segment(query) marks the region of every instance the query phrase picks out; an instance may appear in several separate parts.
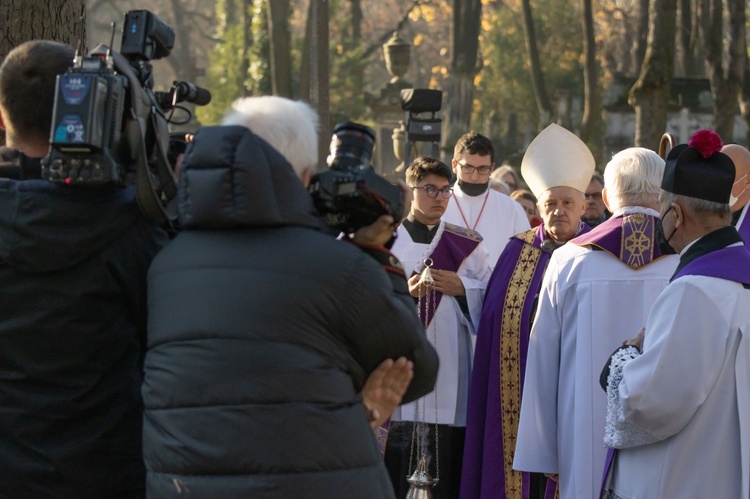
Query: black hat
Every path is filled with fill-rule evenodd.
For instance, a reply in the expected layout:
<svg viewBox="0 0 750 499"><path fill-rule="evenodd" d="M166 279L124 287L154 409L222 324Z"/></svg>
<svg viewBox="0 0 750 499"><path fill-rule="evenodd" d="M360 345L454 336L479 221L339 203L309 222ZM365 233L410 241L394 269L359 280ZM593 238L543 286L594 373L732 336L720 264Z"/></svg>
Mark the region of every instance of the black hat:
<svg viewBox="0 0 750 499"><path fill-rule="evenodd" d="M726 155L720 152L723 143L717 134L710 130L698 130L691 138L688 144L681 144L673 148L668 154L661 186L663 190L676 194L724 204L728 204L735 175L735 168L731 159Z"/></svg>

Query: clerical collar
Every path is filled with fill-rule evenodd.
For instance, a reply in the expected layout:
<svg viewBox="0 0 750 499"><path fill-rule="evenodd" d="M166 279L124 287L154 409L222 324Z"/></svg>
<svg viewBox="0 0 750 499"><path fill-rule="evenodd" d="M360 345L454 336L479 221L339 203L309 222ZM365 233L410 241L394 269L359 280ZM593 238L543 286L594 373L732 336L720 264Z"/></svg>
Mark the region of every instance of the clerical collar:
<svg viewBox="0 0 750 499"><path fill-rule="evenodd" d="M659 212L653 209L641 206L624 206L619 208L613 213L612 217L617 217L621 215L628 215L636 213L641 213L647 215L653 216L657 218L659 217Z"/></svg>
<svg viewBox="0 0 750 499"><path fill-rule="evenodd" d="M462 192L469 196L475 197L480 195L484 193L488 189L489 183L478 184L466 182L464 182L460 179L456 182L460 188Z"/></svg>
<svg viewBox="0 0 750 499"><path fill-rule="evenodd" d="M411 212L402 223L402 224L409 234L415 243L430 244L436 235L440 222L431 227L424 224L417 220Z"/></svg>
<svg viewBox="0 0 750 499"><path fill-rule="evenodd" d="M563 246L567 241L560 242L552 238L544 227L544 233L545 239L540 243L540 247L546 251L553 251ZM584 221L580 220L576 232L570 239L572 239L578 236L586 225Z"/></svg>
<svg viewBox="0 0 750 499"><path fill-rule="evenodd" d="M728 226L713 231L690 243L680 254L680 261L676 270L675 275L684 267L691 262L701 256L733 244L742 242L741 238L734 227Z"/></svg>

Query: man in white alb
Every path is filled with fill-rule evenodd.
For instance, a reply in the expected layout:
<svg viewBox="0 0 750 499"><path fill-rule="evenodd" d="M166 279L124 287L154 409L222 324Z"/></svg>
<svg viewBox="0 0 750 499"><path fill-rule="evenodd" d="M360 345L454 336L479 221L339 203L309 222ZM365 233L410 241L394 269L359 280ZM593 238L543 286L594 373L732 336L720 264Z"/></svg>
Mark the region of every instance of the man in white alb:
<svg viewBox="0 0 750 499"><path fill-rule="evenodd" d="M427 430L431 435L427 443L427 468L434 479L439 474L439 481L432 490L434 499L457 498L460 484L462 458L466 427L467 402L477 325L481 312L483 293L491 273L489 258L481 237L477 232L445 222L441 218L452 193L450 168L439 160L426 157L417 157L406 170L406 183L414 192L410 213L399 228L392 252L399 258L407 275L410 293L418 302L420 317L426 326L426 336L438 352L439 365L437 381L433 392L415 401L397 408L391 418L384 457L397 497L405 497L408 490L406 478L416 465L413 451L414 422L430 423ZM419 282L426 261L429 265L433 286L429 289ZM435 452L435 439L440 443ZM435 468L439 463L439 473Z"/></svg>
<svg viewBox="0 0 750 499"><path fill-rule="evenodd" d="M482 236L490 258L493 269L509 238L530 228L528 219L522 207L508 196L489 188L490 174L495 167L493 144L487 137L473 131L463 135L455 145L452 167L457 178L452 197L443 216L444 221L476 231Z"/></svg>

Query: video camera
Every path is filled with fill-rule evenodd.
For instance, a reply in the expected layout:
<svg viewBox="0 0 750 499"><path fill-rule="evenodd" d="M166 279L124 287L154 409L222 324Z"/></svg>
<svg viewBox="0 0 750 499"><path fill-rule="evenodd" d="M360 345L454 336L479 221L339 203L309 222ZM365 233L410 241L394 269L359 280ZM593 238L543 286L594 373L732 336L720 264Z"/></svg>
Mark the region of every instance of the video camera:
<svg viewBox="0 0 750 499"><path fill-rule="evenodd" d="M408 113L406 127L406 139L404 143L404 169L408 167L412 159L412 147L418 142L427 142L432 143L432 150L431 157L439 158L439 145L441 138L442 119L436 117L436 113L441 110L442 100L442 91L431 89L403 89L400 94L401 108ZM423 113L432 113L428 119L419 115Z"/></svg>
<svg viewBox="0 0 750 499"><path fill-rule="evenodd" d="M167 156L169 145L168 118L164 111L177 107L177 102L186 101L205 106L212 98L208 91L187 82L176 82L169 92L153 92L152 60L168 56L174 45L174 31L154 14L144 9L126 12L120 54L101 44L84 58L79 45L72 68L57 78L50 142L50 154L42 160L42 177L53 182L75 185L100 186L124 186L136 183L136 198L142 210L160 223L167 224L177 217L170 202L176 194L176 180Z"/></svg>
<svg viewBox="0 0 750 499"><path fill-rule="evenodd" d="M335 125L328 160L329 170L313 176L310 186L310 190L317 210L328 225L348 234L375 222L378 217L384 214L390 214L398 222L403 214L404 202L402 189L375 173L370 163L375 139L374 131L367 126L351 122L344 122Z"/></svg>

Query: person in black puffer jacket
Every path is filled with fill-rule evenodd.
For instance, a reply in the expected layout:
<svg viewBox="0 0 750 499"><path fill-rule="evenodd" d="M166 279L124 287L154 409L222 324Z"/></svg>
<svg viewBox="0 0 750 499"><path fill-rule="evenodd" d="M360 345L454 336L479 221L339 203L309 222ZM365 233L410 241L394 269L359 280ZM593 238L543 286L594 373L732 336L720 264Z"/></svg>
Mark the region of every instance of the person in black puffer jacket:
<svg viewBox="0 0 750 499"><path fill-rule="evenodd" d="M144 454L147 471L147 493L149 497L283 498L292 497L327 498L347 496L378 499L395 497L367 418L360 393L367 378L384 359L405 356L414 362L414 377L403 399L407 402L433 390L438 358L425 336L402 276L400 287L372 256L353 244L337 240L324 232L310 196L285 158L260 137L241 125L200 128L187 151L180 175L178 202L182 231L154 261L149 274L149 335L144 384ZM312 131L312 148L302 153L310 161L296 172L306 179L317 157L315 123L308 116L309 106L279 98L269 98L276 115L261 132L286 144L289 152L296 137Z"/></svg>

